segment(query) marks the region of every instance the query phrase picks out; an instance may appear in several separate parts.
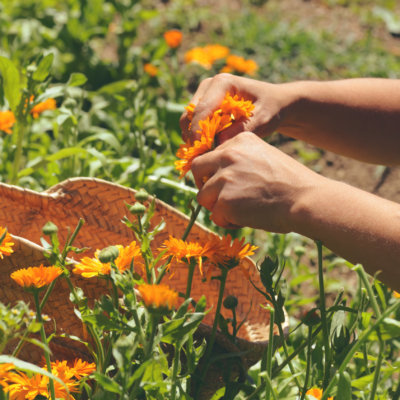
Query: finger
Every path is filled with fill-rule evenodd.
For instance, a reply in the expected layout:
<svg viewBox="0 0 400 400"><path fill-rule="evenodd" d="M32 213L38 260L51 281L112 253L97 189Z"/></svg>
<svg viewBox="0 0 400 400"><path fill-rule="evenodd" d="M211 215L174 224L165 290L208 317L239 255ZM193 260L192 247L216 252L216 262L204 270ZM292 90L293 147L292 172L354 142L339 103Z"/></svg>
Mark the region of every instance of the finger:
<svg viewBox="0 0 400 400"><path fill-rule="evenodd" d="M231 222L228 218L225 211L227 209L217 200L212 209L212 213L210 217L213 222L217 225L226 229L238 229L242 227L238 225Z"/></svg>
<svg viewBox="0 0 400 400"><path fill-rule="evenodd" d="M209 152L197 157L193 160L191 168L193 176L195 180L196 185L200 190L205 183L209 180L209 178L213 176L219 167L218 159L213 152Z"/></svg>
<svg viewBox="0 0 400 400"><path fill-rule="evenodd" d="M232 75L226 74L218 74L209 83L200 97L196 106L191 126L191 134L194 136L199 129L199 122L206 119L209 116L219 107L227 92L233 93L234 91L232 81Z"/></svg>
<svg viewBox="0 0 400 400"><path fill-rule="evenodd" d="M189 139L192 143L196 140L198 135L192 135L190 128L191 122L188 116L189 114L186 110L182 115L180 119L180 125L183 139L186 141ZM198 88L189 103L189 104L193 104L196 106L203 95L207 90L210 84L211 84L212 78L206 78L200 83Z"/></svg>
<svg viewBox="0 0 400 400"><path fill-rule="evenodd" d="M235 123L233 124L229 127L218 133L216 137L215 138L216 145L220 145L238 134L244 131L248 130L249 129L245 127L245 123L241 122L239 123Z"/></svg>
<svg viewBox="0 0 400 400"><path fill-rule="evenodd" d="M220 193L223 187L222 181L217 179L215 176L212 176L204 185L199 191L197 195L197 199L198 203L210 211L213 210L218 199Z"/></svg>

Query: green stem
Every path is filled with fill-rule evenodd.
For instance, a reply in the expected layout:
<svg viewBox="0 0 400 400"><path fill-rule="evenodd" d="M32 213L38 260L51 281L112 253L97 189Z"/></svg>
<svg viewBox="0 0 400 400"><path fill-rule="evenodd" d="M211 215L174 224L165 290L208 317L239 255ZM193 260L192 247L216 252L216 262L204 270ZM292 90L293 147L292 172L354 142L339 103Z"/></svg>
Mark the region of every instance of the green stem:
<svg viewBox="0 0 400 400"><path fill-rule="evenodd" d="M220 282L219 294L217 304L214 321L213 324L209 342L208 342L206 350L204 357L204 366L201 371L200 376L196 390L197 394L198 392L210 365L210 359L214 344L215 343L216 333L218 326L223 297L228 271L225 267L221 269L221 274L219 278Z"/></svg>
<svg viewBox="0 0 400 400"><path fill-rule="evenodd" d="M34 300L35 304L37 319L40 324L40 331L42 342L46 345L46 349L44 349L44 354L46 362L47 370L49 373L53 373L52 372L49 353L47 349L48 344L44 328L43 320L42 319L39 299L38 292L38 290L34 290L33 293ZM49 378L49 383L51 398L53 400L55 400L55 392L53 379Z"/></svg>
<svg viewBox="0 0 400 400"><path fill-rule="evenodd" d="M61 255L61 259L60 261L63 266L65 265L65 260L67 256L69 249L83 225L85 221L84 219L80 218L76 227L74 231L70 237L65 245Z"/></svg>
<svg viewBox="0 0 400 400"><path fill-rule="evenodd" d="M15 155L10 178L10 184L15 185L18 180L18 174L20 169L21 161L23 146L23 142L25 135L26 125L26 121L17 121L13 129L13 133L17 139Z"/></svg>
<svg viewBox="0 0 400 400"><path fill-rule="evenodd" d="M309 378L310 373L311 361L312 341L312 326L308 326L308 337L307 344L308 342L307 350L306 371L306 372L303 389L301 395L301 399L299 400L304 400L307 391Z"/></svg>
<svg viewBox="0 0 400 400"><path fill-rule="evenodd" d="M184 241L186 240L197 218L201 210L202 205L197 205L196 209L194 209L192 213L188 224L183 234L181 239Z"/></svg>
<svg viewBox="0 0 400 400"><path fill-rule="evenodd" d="M329 341L329 334L327 318L326 313L326 302L324 286L322 255L322 242L317 239L316 243L318 251L318 271L319 285L320 305L319 305L321 316L321 320L323 336L323 341L325 349L325 361L324 365L323 388L324 390L327 386L330 378L330 371L331 361Z"/></svg>
<svg viewBox="0 0 400 400"><path fill-rule="evenodd" d="M187 284L186 288L185 299L187 299L190 297L192 285L193 277L196 264L196 262L197 261L193 260L189 263L188 268L188 273Z"/></svg>
<svg viewBox="0 0 400 400"><path fill-rule="evenodd" d="M381 311L372 288L368 280L366 273L361 265L357 265L352 268L356 271L368 293L370 299L371 305L374 311L377 318L381 317ZM370 394L370 399L372 400L374 399L377 388L380 372L382 364L384 353L385 344L381 337L378 326L377 332L379 343L379 352L375 369L373 382Z"/></svg>
<svg viewBox="0 0 400 400"><path fill-rule="evenodd" d="M267 346L266 363L266 369L267 377L270 378L272 373L272 359L274 343L274 325L275 319L274 310L271 306L270 310L269 333L269 341ZM266 380L265 391L265 400L269 400L270 396L271 383Z"/></svg>
<svg viewBox="0 0 400 400"><path fill-rule="evenodd" d="M400 302L396 302L382 313L380 317L376 320L374 324L362 332L358 339L351 348L342 362L338 370L336 375L334 375L326 389L323 393L321 400L326 400L330 392L333 388L336 383L336 376L339 375L345 371L347 365L358 350L368 339L369 335L376 329L377 329L380 323L391 314L396 312L400 306Z"/></svg>
<svg viewBox="0 0 400 400"><path fill-rule="evenodd" d="M175 350L173 364L173 370L171 380L172 380L171 399L171 400L175 400L176 398L176 394L177 378L179 363L180 350L180 346L177 344L174 346Z"/></svg>

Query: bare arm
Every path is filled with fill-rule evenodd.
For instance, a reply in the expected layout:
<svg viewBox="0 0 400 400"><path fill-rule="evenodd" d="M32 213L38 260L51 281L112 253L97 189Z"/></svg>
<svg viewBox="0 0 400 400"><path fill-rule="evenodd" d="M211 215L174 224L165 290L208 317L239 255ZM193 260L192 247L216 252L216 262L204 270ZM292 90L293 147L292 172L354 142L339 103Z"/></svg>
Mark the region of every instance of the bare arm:
<svg viewBox="0 0 400 400"><path fill-rule="evenodd" d="M226 92L238 93L256 103L253 115L247 122L234 124L220 135L221 142L243 131L252 131L263 138L276 130L286 135L303 140L319 147L363 161L388 165L400 165L400 80L366 78L321 82L305 81L281 84L272 84L226 74L221 74L202 82L192 100L196 106L191 130L189 133L187 115L182 115L181 122L183 136L195 139L199 121L203 119L218 107Z"/></svg>
<svg viewBox="0 0 400 400"><path fill-rule="evenodd" d="M370 274L381 271L380 279L393 289L400 290L400 205L342 183L328 179L312 171L250 132L242 132L219 146L212 151L196 158L192 165L192 171L199 189L198 198L199 203L211 211L213 220L217 225L229 228L244 226L284 233L293 231L311 238L321 240L323 244L339 255L354 263L362 263ZM208 177L205 183L202 177Z"/></svg>

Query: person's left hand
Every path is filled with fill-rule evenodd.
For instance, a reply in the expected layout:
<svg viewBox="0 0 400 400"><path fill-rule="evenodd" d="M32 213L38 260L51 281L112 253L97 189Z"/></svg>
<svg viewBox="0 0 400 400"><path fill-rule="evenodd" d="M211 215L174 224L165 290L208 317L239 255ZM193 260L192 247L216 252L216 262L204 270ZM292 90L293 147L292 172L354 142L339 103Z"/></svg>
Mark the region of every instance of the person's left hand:
<svg viewBox="0 0 400 400"><path fill-rule="evenodd" d="M209 152L195 158L192 165L192 170L198 190L198 202L212 212L212 219L217 225L227 228L236 228L246 226L281 233L285 233L295 230L296 220L296 206L301 204L302 195L324 178L309 169L281 151L265 142L255 134L250 132L242 132Z"/></svg>

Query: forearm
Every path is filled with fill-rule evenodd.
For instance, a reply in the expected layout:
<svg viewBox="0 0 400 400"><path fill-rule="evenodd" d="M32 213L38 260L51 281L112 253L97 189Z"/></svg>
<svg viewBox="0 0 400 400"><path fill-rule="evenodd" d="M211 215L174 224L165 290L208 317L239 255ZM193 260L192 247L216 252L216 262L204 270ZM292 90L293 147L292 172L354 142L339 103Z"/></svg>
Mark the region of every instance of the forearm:
<svg viewBox="0 0 400 400"><path fill-rule="evenodd" d="M295 221L294 230L299 233L313 239L321 240L323 244L334 252L355 264L360 262L372 276L378 271L382 271L378 278L395 290L400 291L400 205L355 188L343 183L322 178L318 185L304 193L292 209Z"/></svg>
<svg viewBox="0 0 400 400"><path fill-rule="evenodd" d="M281 133L331 151L367 162L389 165L400 165L400 80L365 78L322 82L309 81L289 83L280 85L281 91L281 96L285 98L286 108L282 113L282 120L277 130Z"/></svg>

